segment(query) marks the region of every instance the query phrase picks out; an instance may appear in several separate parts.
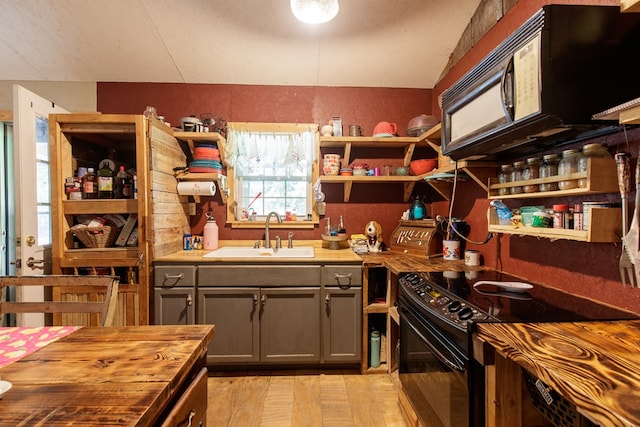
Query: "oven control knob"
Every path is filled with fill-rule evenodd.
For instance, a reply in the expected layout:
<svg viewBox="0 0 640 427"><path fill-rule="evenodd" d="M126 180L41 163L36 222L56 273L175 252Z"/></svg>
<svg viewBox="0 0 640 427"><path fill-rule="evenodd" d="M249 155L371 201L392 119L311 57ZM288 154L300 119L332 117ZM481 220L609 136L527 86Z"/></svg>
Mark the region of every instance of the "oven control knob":
<svg viewBox="0 0 640 427"><path fill-rule="evenodd" d="M466 307L462 309L458 314L459 319L464 320L466 320L472 317L473 315L474 314L472 309L468 307Z"/></svg>
<svg viewBox="0 0 640 427"><path fill-rule="evenodd" d="M449 312L453 313L458 311L461 309L462 305L460 302L461 301L452 301L448 306L448 308Z"/></svg>

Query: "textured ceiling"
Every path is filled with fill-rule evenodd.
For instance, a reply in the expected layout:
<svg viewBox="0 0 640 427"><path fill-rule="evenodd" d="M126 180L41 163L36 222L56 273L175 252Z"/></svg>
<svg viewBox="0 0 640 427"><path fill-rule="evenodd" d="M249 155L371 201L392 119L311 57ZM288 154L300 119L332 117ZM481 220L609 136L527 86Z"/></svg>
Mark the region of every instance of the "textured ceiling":
<svg viewBox="0 0 640 427"><path fill-rule="evenodd" d="M159 82L341 86L432 88L441 75L456 44L481 0L340 0L340 14L331 22L318 26L309 26L295 21L286 0L0 0L0 80Z"/></svg>

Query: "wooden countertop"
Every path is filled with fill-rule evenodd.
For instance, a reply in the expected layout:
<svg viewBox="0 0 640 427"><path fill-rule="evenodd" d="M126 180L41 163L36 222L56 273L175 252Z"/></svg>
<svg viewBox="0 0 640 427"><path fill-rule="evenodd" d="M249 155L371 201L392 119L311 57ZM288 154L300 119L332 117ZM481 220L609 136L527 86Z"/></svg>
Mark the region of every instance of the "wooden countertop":
<svg viewBox="0 0 640 427"><path fill-rule="evenodd" d="M37 425L58 426L75 424L82 425L113 425L142 426L152 425L173 402L195 368L203 364L208 344L214 333L214 325L190 325L184 326L92 327L85 327L44 347L24 358L0 369L0 377L14 385L0 400L0 425Z"/></svg>
<svg viewBox="0 0 640 427"><path fill-rule="evenodd" d="M503 357L519 365L578 407L578 411L597 424L605 426L640 426L640 320L615 321L548 323L528 323L510 324L504 323L478 324L476 336L479 340L475 344L488 343ZM479 349L474 344L474 354Z"/></svg>
<svg viewBox="0 0 640 427"><path fill-rule="evenodd" d="M257 257L235 258L204 258L203 256L212 251L206 250L200 250L180 251L160 257L156 258L154 262L198 263L250 263L254 264L267 263L313 263L324 262L347 263L361 263L361 258L350 249L346 243L339 249L331 251L328 247L328 242L318 241L314 241L294 240L294 247L313 246L315 254L314 258L287 258ZM253 247L253 241L229 240L219 241L219 247L234 246L243 246L249 248ZM286 241L284 241L282 246L286 246Z"/></svg>

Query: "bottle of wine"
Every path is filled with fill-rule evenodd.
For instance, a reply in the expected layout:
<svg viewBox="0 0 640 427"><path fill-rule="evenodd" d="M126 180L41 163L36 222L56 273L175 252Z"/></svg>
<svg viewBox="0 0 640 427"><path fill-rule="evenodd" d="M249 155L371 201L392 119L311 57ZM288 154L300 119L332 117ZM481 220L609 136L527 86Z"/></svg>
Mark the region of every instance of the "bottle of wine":
<svg viewBox="0 0 640 427"><path fill-rule="evenodd" d="M124 198L127 199L132 198L132 185L131 180L129 174L125 170L125 166L121 165L117 174L116 175L114 185L114 197L120 199Z"/></svg>
<svg viewBox="0 0 640 427"><path fill-rule="evenodd" d="M109 162L105 161L104 160L97 174L98 176L98 186L99 198L106 199L113 198L114 194L113 187L113 172L109 166Z"/></svg>

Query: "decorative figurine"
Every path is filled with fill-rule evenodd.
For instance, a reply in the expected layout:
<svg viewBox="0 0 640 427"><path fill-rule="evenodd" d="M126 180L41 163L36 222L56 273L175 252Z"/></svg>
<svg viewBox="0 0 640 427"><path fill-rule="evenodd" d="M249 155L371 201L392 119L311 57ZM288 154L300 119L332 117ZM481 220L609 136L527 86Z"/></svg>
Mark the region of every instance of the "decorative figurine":
<svg viewBox="0 0 640 427"><path fill-rule="evenodd" d="M365 229L365 234L367 238L367 243L368 249L370 253L376 253L381 252L385 249L385 245L383 240L382 229L381 225L375 221L370 221L367 225Z"/></svg>

